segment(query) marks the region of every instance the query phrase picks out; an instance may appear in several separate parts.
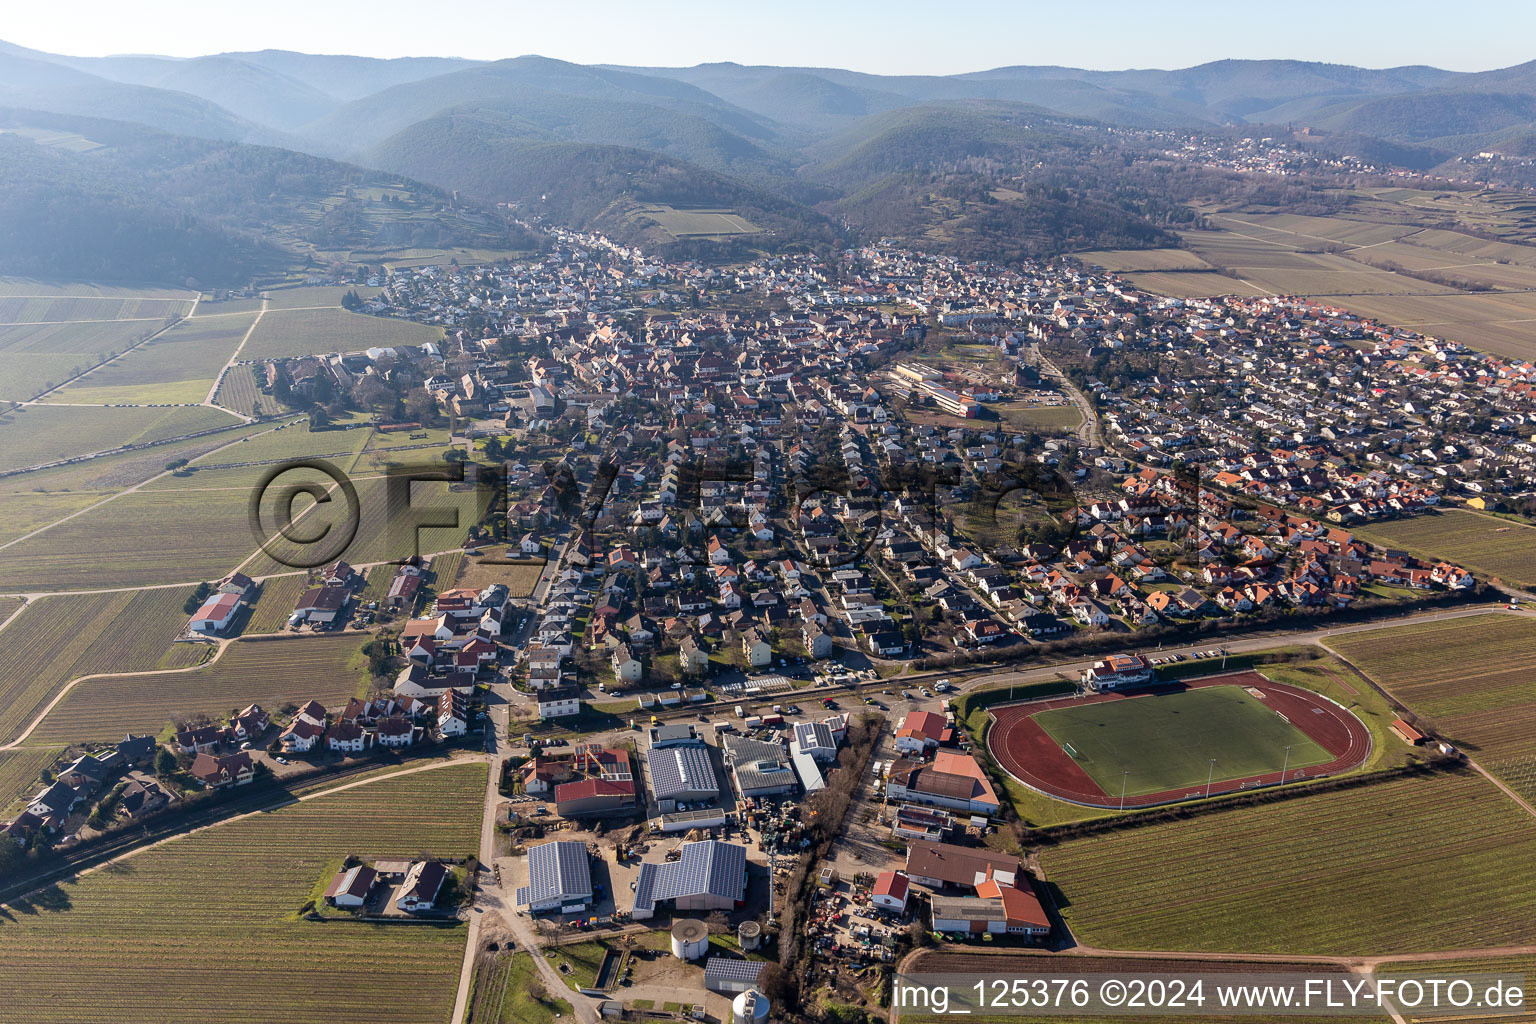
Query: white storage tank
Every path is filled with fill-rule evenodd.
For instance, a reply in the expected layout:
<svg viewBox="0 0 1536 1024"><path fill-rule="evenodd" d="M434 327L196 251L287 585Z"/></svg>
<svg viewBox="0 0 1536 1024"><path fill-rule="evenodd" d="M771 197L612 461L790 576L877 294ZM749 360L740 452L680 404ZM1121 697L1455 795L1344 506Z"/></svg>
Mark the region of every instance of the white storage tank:
<svg viewBox="0 0 1536 1024"><path fill-rule="evenodd" d="M679 919L674 924L671 931L671 949L674 956L684 960L695 960L705 955L709 947L708 928L704 921L696 919Z"/></svg>
<svg viewBox="0 0 1536 1024"><path fill-rule="evenodd" d="M732 1004L732 1024L766 1024L770 1010L770 1001L766 995L755 989L749 989L738 994Z"/></svg>
<svg viewBox="0 0 1536 1024"><path fill-rule="evenodd" d="M762 935L762 925L756 921L749 920L741 923L738 928L738 939L740 947L743 951L750 951L755 950L760 946Z"/></svg>

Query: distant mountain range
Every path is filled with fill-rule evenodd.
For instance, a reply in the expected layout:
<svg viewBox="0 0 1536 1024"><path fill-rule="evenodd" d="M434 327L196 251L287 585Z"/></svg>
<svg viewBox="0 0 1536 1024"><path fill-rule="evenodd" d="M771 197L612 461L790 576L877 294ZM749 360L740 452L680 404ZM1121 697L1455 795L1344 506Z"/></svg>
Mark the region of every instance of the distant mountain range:
<svg viewBox="0 0 1536 1024"><path fill-rule="evenodd" d="M892 231L957 251L988 251L1014 227L1029 239L1021 252L1084 244L1159 244L1183 214L1178 207L1204 184L1187 180L1171 189L1120 171L1134 142L1086 138L1074 125L1219 133L1309 127L1314 137L1356 156L1424 168L1465 153L1501 148L1519 156L1536 151L1536 62L1478 74L1415 66L1378 70L1296 61L1220 61L1180 70L1091 71L1061 67L1009 67L953 76L881 76L835 69L707 64L689 68L585 66L531 55L487 63L445 58L380 59L267 50L183 59L150 56L68 57L0 43L0 105L38 128L51 118L125 122L174 136L279 150L338 162L342 177L381 172L460 192L467 201L513 204L519 215L608 230L621 239L724 255L743 247L827 243L843 232ZM763 230L757 235L679 238L636 212L655 205L732 209ZM43 160L12 158L17 171L63 163L82 189L104 146L85 153L54 149ZM163 173L150 200L172 207L189 201ZM1016 167L1032 171L1000 193L994 186Z"/></svg>

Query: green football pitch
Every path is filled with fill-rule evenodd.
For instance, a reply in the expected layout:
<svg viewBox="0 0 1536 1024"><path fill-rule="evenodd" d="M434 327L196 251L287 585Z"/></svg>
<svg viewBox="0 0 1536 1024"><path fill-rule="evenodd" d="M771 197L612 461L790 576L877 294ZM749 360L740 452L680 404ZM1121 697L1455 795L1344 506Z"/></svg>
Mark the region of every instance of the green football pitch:
<svg viewBox="0 0 1536 1024"><path fill-rule="evenodd" d="M1135 796L1205 786L1214 757L1214 779L1219 782L1281 771L1290 745L1289 768L1293 770L1329 762L1334 756L1237 685L1209 687L1051 710L1035 716L1036 723L1071 756L1107 796L1119 796L1123 780L1126 795Z"/></svg>

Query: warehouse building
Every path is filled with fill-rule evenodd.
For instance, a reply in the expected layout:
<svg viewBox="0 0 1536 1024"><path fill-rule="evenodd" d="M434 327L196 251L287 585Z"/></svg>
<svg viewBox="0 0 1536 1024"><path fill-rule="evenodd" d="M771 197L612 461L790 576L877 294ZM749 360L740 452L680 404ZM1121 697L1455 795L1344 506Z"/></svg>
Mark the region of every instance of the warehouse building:
<svg viewBox="0 0 1536 1024"><path fill-rule="evenodd" d="M662 813L669 813L677 809L678 803L713 802L719 795L719 788L706 746L688 745L651 750L647 756L653 795Z"/></svg>
<svg viewBox="0 0 1536 1024"><path fill-rule="evenodd" d="M632 914L634 920L646 920L654 916L658 904L668 904L675 911L732 911L743 902L746 888L746 851L744 847L713 840L682 844L679 858L674 861L643 863L636 881Z"/></svg>
<svg viewBox="0 0 1536 1024"><path fill-rule="evenodd" d="M764 961L737 960L720 957L711 957L706 961L704 985L707 990L719 993L734 994L753 989L764 966Z"/></svg>
<svg viewBox="0 0 1536 1024"><path fill-rule="evenodd" d="M515 904L531 913L536 913L556 910L575 913L583 910L591 903L593 892L587 848L582 841L554 841L531 847L528 852L529 884L516 890Z"/></svg>
<svg viewBox="0 0 1536 1024"><path fill-rule="evenodd" d="M782 744L729 735L723 739L725 758L737 791L743 799L790 794L796 790L799 781Z"/></svg>

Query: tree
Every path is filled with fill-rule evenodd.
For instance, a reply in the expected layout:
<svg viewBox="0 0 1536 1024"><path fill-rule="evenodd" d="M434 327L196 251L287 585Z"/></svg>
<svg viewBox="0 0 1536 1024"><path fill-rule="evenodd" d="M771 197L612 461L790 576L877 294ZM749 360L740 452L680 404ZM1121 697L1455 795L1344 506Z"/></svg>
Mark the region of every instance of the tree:
<svg viewBox="0 0 1536 1024"><path fill-rule="evenodd" d="M784 1008L795 1007L798 1003L799 990L797 978L780 965L771 961L765 963L758 976L757 986L770 1000L775 1007Z"/></svg>
<svg viewBox="0 0 1536 1024"><path fill-rule="evenodd" d="M179 764L177 758L168 748L163 747L158 750L155 760L155 772L158 778L165 779L171 777L179 770Z"/></svg>

